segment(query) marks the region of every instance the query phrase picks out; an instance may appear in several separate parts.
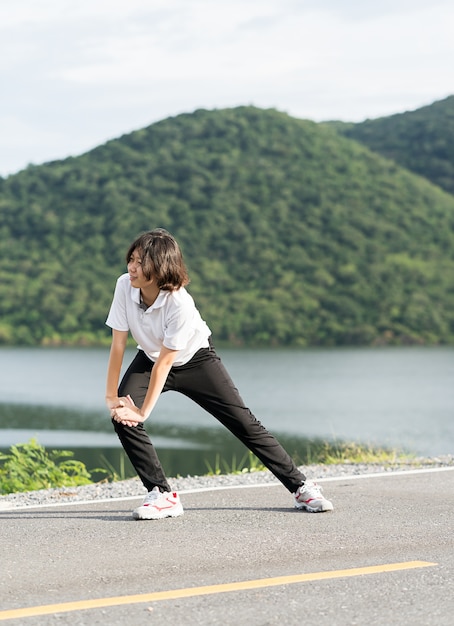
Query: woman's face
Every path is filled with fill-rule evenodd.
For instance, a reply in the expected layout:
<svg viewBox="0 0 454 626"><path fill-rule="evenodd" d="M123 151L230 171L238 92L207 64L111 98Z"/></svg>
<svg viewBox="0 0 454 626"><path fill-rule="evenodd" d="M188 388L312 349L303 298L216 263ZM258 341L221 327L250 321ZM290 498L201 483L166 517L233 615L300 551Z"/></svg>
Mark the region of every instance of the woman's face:
<svg viewBox="0 0 454 626"><path fill-rule="evenodd" d="M129 277L130 282L133 287L138 288L145 288L153 283L153 277L147 279L144 275L142 268L141 255L137 249L133 251L127 266Z"/></svg>

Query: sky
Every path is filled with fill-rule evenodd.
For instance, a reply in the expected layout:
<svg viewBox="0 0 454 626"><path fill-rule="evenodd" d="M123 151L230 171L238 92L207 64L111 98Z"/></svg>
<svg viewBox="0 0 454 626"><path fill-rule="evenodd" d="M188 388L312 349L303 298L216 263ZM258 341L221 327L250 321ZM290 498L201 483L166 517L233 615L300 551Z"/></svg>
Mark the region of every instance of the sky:
<svg viewBox="0 0 454 626"><path fill-rule="evenodd" d="M0 0L0 176L5 177L30 165L81 154L107 141L169 117L199 109L217 109L248 105L276 109L302 119L357 121L413 110L454 94L454 2L448 0L263 0L36 0Z"/></svg>

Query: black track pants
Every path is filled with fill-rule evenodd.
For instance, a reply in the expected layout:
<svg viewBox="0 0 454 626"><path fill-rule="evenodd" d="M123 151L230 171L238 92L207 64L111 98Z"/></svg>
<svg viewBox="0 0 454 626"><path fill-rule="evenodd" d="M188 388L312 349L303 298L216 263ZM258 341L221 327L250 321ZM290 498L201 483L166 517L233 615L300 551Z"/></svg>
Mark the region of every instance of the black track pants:
<svg viewBox="0 0 454 626"><path fill-rule="evenodd" d="M163 391L173 390L184 394L212 415L245 445L281 482L293 494L306 478L297 468L292 459L276 439L263 426L245 405L214 348L201 348L188 363L182 366L173 367L170 371ZM113 421L114 427L126 453L148 492L156 485L162 491L171 491L155 449L143 425L132 427L125 426ZM143 351L139 351L122 379L118 392L119 396L131 396L137 406L141 406L147 393L150 375L153 364Z"/></svg>

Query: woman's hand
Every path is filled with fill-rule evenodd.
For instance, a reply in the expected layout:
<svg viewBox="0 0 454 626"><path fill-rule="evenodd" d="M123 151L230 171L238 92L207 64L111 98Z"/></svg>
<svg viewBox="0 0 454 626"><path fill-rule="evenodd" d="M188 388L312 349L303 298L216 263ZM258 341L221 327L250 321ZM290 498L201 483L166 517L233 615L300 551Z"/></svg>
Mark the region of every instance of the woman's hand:
<svg viewBox="0 0 454 626"><path fill-rule="evenodd" d="M111 415L113 420L126 426L135 427L140 423L144 422L145 418L140 411L135 405L131 397L129 396L118 398L116 406L111 407Z"/></svg>

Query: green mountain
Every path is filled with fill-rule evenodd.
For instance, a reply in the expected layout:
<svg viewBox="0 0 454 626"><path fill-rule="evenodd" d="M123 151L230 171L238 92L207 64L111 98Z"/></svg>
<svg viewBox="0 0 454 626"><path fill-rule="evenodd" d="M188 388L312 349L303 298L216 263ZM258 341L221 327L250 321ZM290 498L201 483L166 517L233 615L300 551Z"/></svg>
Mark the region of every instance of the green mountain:
<svg viewBox="0 0 454 626"><path fill-rule="evenodd" d="M398 164L411 171L424 177L454 195L454 95L417 110L382 118L370 120L357 124L349 124L335 123L335 127L346 136L361 142L372 150L394 160Z"/></svg>
<svg viewBox="0 0 454 626"><path fill-rule="evenodd" d="M91 344L108 340L109 332L104 326L117 275L125 271L124 255L131 240L141 231L160 226L174 233L182 245L192 280L189 288L218 343L288 346L452 342L454 338L454 197L326 126L295 119L277 111L242 107L230 110L200 111L168 119L110 142L80 157L34 166L0 181L0 342L14 344Z"/></svg>

